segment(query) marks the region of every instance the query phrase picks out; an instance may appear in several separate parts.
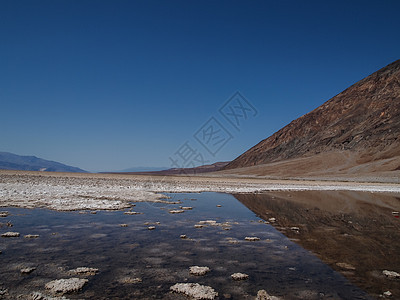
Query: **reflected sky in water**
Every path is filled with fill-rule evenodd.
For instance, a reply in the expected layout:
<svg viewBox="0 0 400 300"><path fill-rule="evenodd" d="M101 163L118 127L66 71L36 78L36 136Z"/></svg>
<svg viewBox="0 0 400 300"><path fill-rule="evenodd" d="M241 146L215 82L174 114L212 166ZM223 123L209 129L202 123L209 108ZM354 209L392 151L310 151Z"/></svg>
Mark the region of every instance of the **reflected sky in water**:
<svg viewBox="0 0 400 300"><path fill-rule="evenodd" d="M213 287L220 294L219 299L253 299L259 289L265 289L272 295L281 296L287 299L368 299L365 293L351 284L342 276L268 224L231 195L215 193L168 194L174 200L182 200L180 205L137 203L133 210L142 214L127 215L122 211L98 211L95 215L88 212L58 212L41 209L26 209L8 208L10 216L0 219L3 225L0 231L18 231L22 235L18 238L0 238L2 270L0 277L0 288L7 289L11 300L17 295L28 295L35 290L45 292L44 285L51 280L71 277L67 272L77 267L86 266L100 269L98 275L82 277L90 279L81 292L66 296L72 299L134 299L187 299L183 296L169 293L169 287L179 282L196 282ZM189 266L209 266L212 270L205 276L198 277L189 274ZM248 280L237 282L231 279L230 274L240 272L250 275ZM213 220L225 226L206 225L202 228L194 228L201 220ZM194 207L180 214L169 214L170 209L179 209L179 206ZM30 275L21 275L19 269L30 266L37 267ZM24 234L40 234L38 239L25 239ZM260 241L254 242L244 241L247 236L259 237ZM142 283L132 283L132 278L142 278ZM14 225L11 229L3 224L10 220ZM148 230L148 226L155 226L156 230ZM186 235L187 239L181 239L180 235ZM119 225L127 224L126 228Z"/></svg>

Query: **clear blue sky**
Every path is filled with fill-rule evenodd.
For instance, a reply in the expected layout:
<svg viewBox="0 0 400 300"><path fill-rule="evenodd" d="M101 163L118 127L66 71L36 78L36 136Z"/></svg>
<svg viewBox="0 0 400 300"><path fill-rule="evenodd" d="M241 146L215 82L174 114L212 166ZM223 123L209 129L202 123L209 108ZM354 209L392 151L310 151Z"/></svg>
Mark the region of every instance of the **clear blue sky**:
<svg viewBox="0 0 400 300"><path fill-rule="evenodd" d="M148 1L26 1L0 0L0 150L23 155L32 155L58 161L92 171L117 170L137 166L171 166L170 159L186 141L210 162L230 160L293 120L315 108L352 84L380 68L400 58L400 1ZM239 132L217 111L236 91L240 91L259 113L242 122ZM193 136L213 116L233 137L212 157Z"/></svg>

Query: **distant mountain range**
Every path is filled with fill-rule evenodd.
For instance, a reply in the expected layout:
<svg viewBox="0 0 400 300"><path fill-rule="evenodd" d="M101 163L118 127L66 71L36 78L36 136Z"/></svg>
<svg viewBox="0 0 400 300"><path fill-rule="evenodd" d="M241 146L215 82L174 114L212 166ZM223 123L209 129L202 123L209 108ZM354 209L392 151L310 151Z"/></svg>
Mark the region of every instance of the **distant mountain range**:
<svg viewBox="0 0 400 300"><path fill-rule="evenodd" d="M33 156L22 156L11 153L5 152L0 152L0 169L11 170L39 171L65 172L75 172L84 173L88 172L79 168L70 166L57 162L47 160L43 159Z"/></svg>
<svg viewBox="0 0 400 300"><path fill-rule="evenodd" d="M375 181L384 178L392 182L400 182L400 59L351 86L319 107L297 119L262 141L231 162L220 162L194 168L160 170L160 168L133 168L111 173L169 175L179 174L186 175L210 172L216 172L220 175L255 176L278 178L343 178L346 180L351 177ZM85 172L84 170L59 163L45 160L32 156L21 156L0 151L0 169L43 171L76 172Z"/></svg>
<svg viewBox="0 0 400 300"><path fill-rule="evenodd" d="M111 172L119 174L119 173L137 175L193 175L203 173L215 172L220 170L230 162L217 162L213 164L204 165L192 168L173 168L161 170L151 170L151 168L142 168L146 171L140 171L142 170L137 171L117 172ZM140 168L132 168L136 170Z"/></svg>
<svg viewBox="0 0 400 300"><path fill-rule="evenodd" d="M121 170L115 172L151 172L160 171L168 169L168 167L142 167L138 166L140 167L134 167Z"/></svg>
<svg viewBox="0 0 400 300"><path fill-rule="evenodd" d="M247 175L281 177L315 177L328 175L333 176L340 174L348 176L356 176L363 175L370 177L390 176L396 181L400 180L400 60L398 60L354 84L319 107L297 119L253 147L224 167L223 173L230 173L238 175Z"/></svg>

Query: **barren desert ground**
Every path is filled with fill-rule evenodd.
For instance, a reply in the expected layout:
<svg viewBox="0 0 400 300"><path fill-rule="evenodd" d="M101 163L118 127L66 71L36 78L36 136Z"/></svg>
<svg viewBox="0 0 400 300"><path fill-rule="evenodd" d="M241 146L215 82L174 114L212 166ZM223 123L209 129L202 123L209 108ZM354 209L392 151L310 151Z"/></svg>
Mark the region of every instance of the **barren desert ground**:
<svg viewBox="0 0 400 300"><path fill-rule="evenodd" d="M322 181L290 180L272 180L252 178L230 177L184 176L155 176L75 173L52 173L17 171L0 171L0 205L27 208L48 208L56 210L109 209L120 209L130 207L131 202L167 201L161 193L174 192L213 192L236 193L256 193L268 191L299 191L304 190L327 191L341 190L354 191L400 193L400 184L382 183Z"/></svg>

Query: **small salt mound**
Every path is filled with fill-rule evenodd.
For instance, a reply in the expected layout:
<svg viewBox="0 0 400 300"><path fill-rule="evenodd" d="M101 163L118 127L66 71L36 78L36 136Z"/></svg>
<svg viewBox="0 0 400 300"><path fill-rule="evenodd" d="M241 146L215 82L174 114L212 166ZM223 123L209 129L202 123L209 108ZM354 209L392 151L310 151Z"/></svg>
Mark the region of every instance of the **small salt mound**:
<svg viewBox="0 0 400 300"><path fill-rule="evenodd" d="M63 279L55 280L48 282L45 286L45 288L50 290L54 293L63 293L61 294L77 291L81 289L88 281L87 279L74 278L70 278L68 279Z"/></svg>
<svg viewBox="0 0 400 300"><path fill-rule="evenodd" d="M20 233L16 232L6 232L1 235L3 237L19 237L20 235Z"/></svg>
<svg viewBox="0 0 400 300"><path fill-rule="evenodd" d="M206 275L205 274L210 271L210 268L208 267L201 267L197 266L194 266L190 267L190 274L200 276Z"/></svg>
<svg viewBox="0 0 400 300"><path fill-rule="evenodd" d="M218 295L218 293L214 291L214 289L208 286L204 286L197 283L178 283L173 286L170 287L170 290L177 293L182 293L186 295L195 299L208 299L212 300L215 299Z"/></svg>
<svg viewBox="0 0 400 300"><path fill-rule="evenodd" d="M248 279L249 276L247 274L241 273L235 273L231 275L231 278L234 280L243 280Z"/></svg>
<svg viewBox="0 0 400 300"><path fill-rule="evenodd" d="M245 240L248 241L258 241L261 239L257 237L245 237Z"/></svg>

